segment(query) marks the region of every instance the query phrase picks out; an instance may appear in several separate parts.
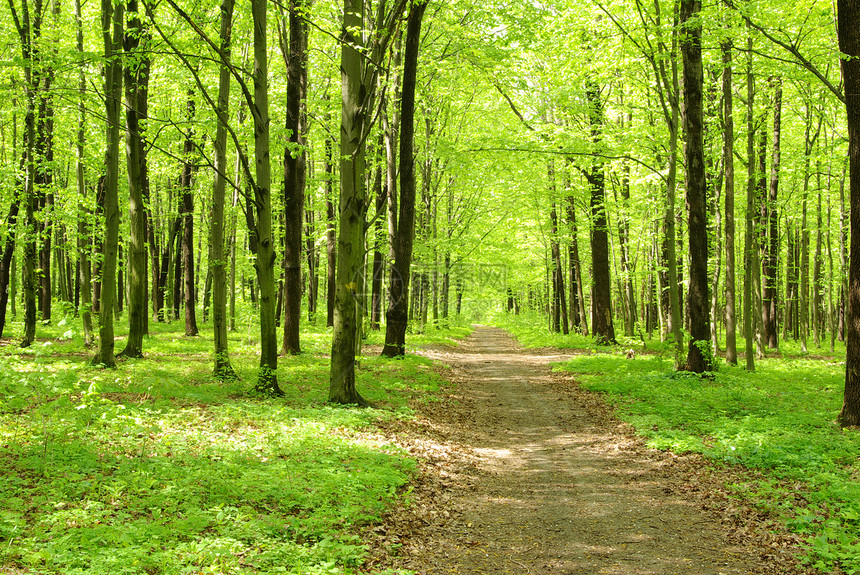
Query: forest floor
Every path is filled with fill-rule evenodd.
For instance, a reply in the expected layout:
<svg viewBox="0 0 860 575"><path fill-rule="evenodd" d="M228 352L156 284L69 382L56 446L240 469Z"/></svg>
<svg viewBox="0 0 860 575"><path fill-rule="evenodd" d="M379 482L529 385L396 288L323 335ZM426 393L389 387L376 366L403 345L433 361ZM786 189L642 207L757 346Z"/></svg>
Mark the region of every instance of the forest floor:
<svg viewBox="0 0 860 575"><path fill-rule="evenodd" d="M571 375L551 371L550 363L570 358L557 350L525 350L504 330L480 326L459 347L429 349L420 352L451 367L444 375L452 382L439 401L418 404L419 416L415 421L391 422L386 431L422 462L410 496L411 504L395 510L369 534L373 550L368 569L403 568L422 574L696 574L797 573L790 535L775 533L754 512L727 494L725 486L739 470L713 468L697 456L681 456L646 448L627 426L617 420L599 395L581 389Z"/></svg>

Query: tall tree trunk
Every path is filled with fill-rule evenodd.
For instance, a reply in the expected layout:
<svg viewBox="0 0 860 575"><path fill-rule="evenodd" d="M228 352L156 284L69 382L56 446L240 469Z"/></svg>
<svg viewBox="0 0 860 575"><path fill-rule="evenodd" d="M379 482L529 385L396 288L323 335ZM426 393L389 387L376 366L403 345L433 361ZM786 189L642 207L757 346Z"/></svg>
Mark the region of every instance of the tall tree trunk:
<svg viewBox="0 0 860 575"><path fill-rule="evenodd" d="M596 154L592 159L592 164L587 176L591 191L590 205L592 222L591 233L593 284L592 315L592 328L596 341L600 345L616 343L612 314L611 299L612 284L610 274L608 235L608 221L605 202L605 178L603 160ZM589 80L586 89L586 100L588 100L592 142L596 148L601 146L604 119L603 106L598 85L593 80Z"/></svg>
<svg viewBox="0 0 860 575"><path fill-rule="evenodd" d="M769 322L764 331L767 336L767 346L772 349L779 349L778 303L779 283L779 207L778 201L780 157L780 138L782 126L782 78L775 78L774 83L773 110L773 142L771 152L772 156L770 172L770 187L768 193L768 239L770 243L768 250L767 264L764 270L766 281L764 302L768 307L767 317Z"/></svg>
<svg viewBox="0 0 860 575"><path fill-rule="evenodd" d="M570 286L571 290L569 311L570 316L574 316L573 309L577 310L576 316L579 321L572 326L587 337L589 332L585 302L578 243L578 229L576 219L576 204L569 179L566 186L567 194L566 216L570 234L570 242L568 247L570 264Z"/></svg>
<svg viewBox="0 0 860 575"><path fill-rule="evenodd" d="M569 333L569 328L567 302L567 295L565 291L564 280L564 267L561 258L561 254L558 236L558 221L556 205L553 201L550 214L551 218L551 231L552 235L551 244L553 288L553 306L554 310L553 325L554 332L561 332L566 335Z"/></svg>
<svg viewBox="0 0 860 575"><path fill-rule="evenodd" d="M685 115L685 130L687 135L686 156L687 178L688 232L690 257L689 303L691 340L688 347L687 368L696 373L712 370L712 357L709 346L709 315L707 263L708 259L708 248L703 138L703 112L702 101L703 75L701 55L701 0L681 0L681 24L683 31L681 45L683 60Z"/></svg>
<svg viewBox="0 0 860 575"><path fill-rule="evenodd" d="M239 193L238 189L234 189L231 204L231 216L229 248L230 268L230 275L229 279L230 283L229 296L229 331L233 332L237 332L236 311L236 265L238 234L237 218L236 214L239 198Z"/></svg>
<svg viewBox="0 0 860 575"><path fill-rule="evenodd" d="M840 341L845 341L846 335L847 308L848 302L848 239L847 235L848 231L848 214L845 208L845 170L847 166L844 166L840 185L840 277L839 320L839 337Z"/></svg>
<svg viewBox="0 0 860 575"><path fill-rule="evenodd" d="M187 102L187 116L189 127L185 135L182 173L180 183L180 216L183 220L181 240L182 279L183 283L185 331L185 336L197 336L199 332L196 319L196 300L194 254L194 210L193 177L196 170L194 158L193 126L195 115L195 102L190 90Z"/></svg>
<svg viewBox="0 0 860 575"><path fill-rule="evenodd" d="M358 275L364 259L364 229L366 216L365 157L364 135L368 101L364 83L365 63L359 51L362 46L364 4L363 0L344 0L344 8L341 47L342 107L340 137L340 191L336 278L333 334L331 351L329 401L344 404L366 404L355 388L355 351L357 328Z"/></svg>
<svg viewBox="0 0 860 575"><path fill-rule="evenodd" d="M427 1L419 1L410 11L405 43L403 80L402 87L400 146L400 193L396 235L393 247L395 257L391 268L385 342L382 354L389 357L405 355L405 338L408 321L410 272L415 231L415 206L416 184L414 151L413 147L416 76L421 24L427 5Z"/></svg>
<svg viewBox="0 0 860 575"><path fill-rule="evenodd" d="M289 4L289 41L286 40L286 31L282 31L282 51L285 56L288 77L285 127L290 138L284 152L284 184L285 236L284 261L285 283L284 331L281 352L291 355L301 353L300 340L300 326L302 287L301 263L303 248L302 238L306 173L305 154L305 124L303 120L307 78L307 22L304 15L309 3L305 0L291 0Z"/></svg>
<svg viewBox="0 0 860 575"><path fill-rule="evenodd" d="M366 140L372 120L370 110L373 104L378 70L370 68L359 50L365 48L363 18L365 7L363 0L344 0L343 26L341 33L341 82L342 90L340 156L340 210L336 279L334 325L331 352L330 383L328 398L330 402L344 404L367 404L355 388L355 355L360 342L362 317L358 307L363 304L363 295L360 291L361 269L365 259L365 229L368 204L366 185ZM379 36L369 48L371 54L378 54L384 43Z"/></svg>
<svg viewBox="0 0 860 575"><path fill-rule="evenodd" d="M15 249L17 219L21 198L20 186L16 185L15 189L15 193L6 218L6 235L2 258L0 261L0 338L2 335L6 321L6 313L9 294L9 289L11 265Z"/></svg>
<svg viewBox="0 0 860 575"><path fill-rule="evenodd" d="M334 170L333 155L333 144L331 138L325 138L326 162L325 166L326 176L325 184L326 190L326 220L327 224L326 235L327 272L326 291L327 321L326 325L332 328L334 320L336 281L337 242L336 231L336 215L333 186Z"/></svg>
<svg viewBox="0 0 860 575"><path fill-rule="evenodd" d="M820 348L821 344L823 323L823 305L822 286L823 282L822 273L822 267L823 263L822 258L822 229L823 225L822 204L822 194L820 177L821 171L821 166L819 161L816 165L817 183L817 195L816 240L815 253L813 265L813 280L812 287L814 339L816 348Z"/></svg>
<svg viewBox="0 0 860 575"><path fill-rule="evenodd" d="M860 18L860 2L856 0L837 0L839 49L845 56L841 59L842 73L845 89L849 143L850 236L848 304L846 339L846 376L843 406L839 416L840 426L860 426L860 27L856 26Z"/></svg>
<svg viewBox="0 0 860 575"><path fill-rule="evenodd" d="M213 317L214 353L213 374L220 379L236 378L235 373L230 362L228 336L226 259L224 234L225 220L225 196L227 164L226 149L229 111L231 38L233 15L235 0L221 0L220 42L221 60L217 106L217 125L214 146L214 163L213 186L210 232L210 260L213 288L212 313Z"/></svg>
<svg viewBox="0 0 860 575"><path fill-rule="evenodd" d="M373 253L371 299L370 330L380 330L382 312L382 288L384 272L384 257L382 251L384 243L383 238L383 215L386 211L387 199L387 193L382 182L382 166L380 165L375 169L374 183L375 197L376 195L373 239L374 247Z"/></svg>
<svg viewBox="0 0 860 575"><path fill-rule="evenodd" d="M769 322L769 306L764 306L765 280L762 276L762 270L766 267L769 254L769 245L767 235L768 226L767 179L767 148L766 111L761 118L758 134L759 138L757 156L756 186L755 191L757 208L755 225L756 235L759 245L757 262L758 266L754 276L754 293L756 304L756 335L757 357L764 358L765 327Z"/></svg>
<svg viewBox="0 0 860 575"><path fill-rule="evenodd" d="M279 396L283 394L277 378L278 345L275 318L276 283L274 271L276 242L273 234L271 196L271 174L269 128L267 29L267 0L252 0L252 9L254 36L254 61L253 80L254 104L251 110L254 122L254 152L256 168L256 180L253 186L253 207L248 205L248 214L256 214L256 222L249 226L255 247L256 259L254 264L260 291L260 339L261 345L260 370L255 389L260 394Z"/></svg>
<svg viewBox="0 0 860 575"><path fill-rule="evenodd" d="M36 268L38 225L35 215L38 209L38 201L36 187L37 160L36 156L36 128L37 100L40 84L39 52L37 42L41 34L41 2L36 2L34 8L36 13L31 22L30 3L22 0L20 19L14 4L10 0L9 5L19 34L24 68L26 99L26 110L24 124L24 181L23 200L25 210L22 276L22 285L25 309L24 326L24 334L20 343L21 347L27 347L34 342L37 318L36 309Z"/></svg>
<svg viewBox="0 0 860 575"><path fill-rule="evenodd" d="M40 216L37 226L39 231L38 262L38 303L43 323L51 321L53 290L51 252L55 216L53 188L55 172L54 161L54 114L52 89L55 76L52 60L57 58L56 46L49 57L39 62L40 71L38 75L39 85L37 92L38 103L35 154L37 161L35 168L35 188ZM51 10L55 23L59 15L60 2L51 2ZM41 20L42 2L35 1L36 19Z"/></svg>
<svg viewBox="0 0 860 575"><path fill-rule="evenodd" d="M805 124L804 172L802 196L802 209L800 252L800 283L799 314L801 345L801 349L804 353L808 351L809 317L809 247L810 243L808 219L808 200L811 175L811 155L821 129L821 120L820 116L817 128L813 131L812 103L808 101L806 105Z"/></svg>
<svg viewBox="0 0 860 575"><path fill-rule="evenodd" d="M124 49L129 58L124 70L126 118L126 149L130 228L128 261L129 281L129 334L127 343L120 356L143 358L143 337L146 330L147 310L147 298L146 281L147 271L146 248L146 221L144 198L148 196L148 173L146 151L140 123L147 115L148 82L150 65L147 46L139 52L141 39L148 45L148 35L139 18L137 0L127 0L127 7L129 18L124 40Z"/></svg>
<svg viewBox="0 0 860 575"><path fill-rule="evenodd" d="M318 306L319 284L319 251L316 245L316 214L312 206L305 209L305 253L308 265L308 321L311 325L315 325ZM312 201L308 201L307 204L312 204ZM309 195L308 200L313 200Z"/></svg>
<svg viewBox="0 0 860 575"><path fill-rule="evenodd" d="M753 342L753 282L755 263L757 256L757 243L754 236L755 189L755 165L753 160L755 147L754 110L754 79L752 67L752 53L753 43L751 33L747 39L747 67L746 72L747 112L746 116L747 124L747 206L745 222L744 261L743 329L745 340L745 366L748 371L755 371L755 360Z"/></svg>
<svg viewBox="0 0 860 575"><path fill-rule="evenodd" d="M618 228L619 232L619 242L624 299L626 308L625 321L625 335L632 337L634 333L637 317L633 276L634 272L632 260L630 256L630 226L629 219L630 191L630 166L625 162L622 168L623 172L621 187L621 193L623 209L623 216L619 218Z"/></svg>
<svg viewBox="0 0 860 575"><path fill-rule="evenodd" d="M737 366L736 314L735 218L734 173L734 129L733 106L732 69L732 41L728 39L721 44L723 59L723 80L724 130L723 153L725 180L725 246L726 268L725 288L726 300L725 314L726 332L726 362Z"/></svg>
<svg viewBox="0 0 860 575"><path fill-rule="evenodd" d="M105 175L103 179L102 200L101 205L105 222L102 266L99 323L99 346L92 363L115 367L114 350L114 313L116 293L118 236L120 216L118 202L120 118L122 91L122 66L120 58L123 35L123 5L109 0L102 0L102 25L105 55L105 103L107 123L107 133L105 159Z"/></svg>

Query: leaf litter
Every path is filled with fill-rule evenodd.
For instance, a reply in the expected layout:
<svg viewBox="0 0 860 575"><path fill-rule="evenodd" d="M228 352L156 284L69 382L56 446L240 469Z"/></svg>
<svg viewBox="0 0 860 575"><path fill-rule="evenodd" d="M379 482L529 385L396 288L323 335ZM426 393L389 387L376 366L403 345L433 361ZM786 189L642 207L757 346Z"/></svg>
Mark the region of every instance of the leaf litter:
<svg viewBox="0 0 860 575"><path fill-rule="evenodd" d="M416 419L383 421L381 431L420 462L403 504L389 511L381 523L368 528L363 537L371 550L362 570L369 572L400 569L420 574L689 574L704 575L778 573L790 575L813 572L800 566L796 557L803 540L781 528L772 516L737 497L728 486L752 471L737 467L716 468L700 456L675 454L647 448L630 427L617 420L599 394L582 390L571 375L551 371L550 364L567 358L554 349L524 350L502 329L480 327L458 348L433 348L420 353L451 367L442 371L451 384L443 390L441 401L415 403Z"/></svg>

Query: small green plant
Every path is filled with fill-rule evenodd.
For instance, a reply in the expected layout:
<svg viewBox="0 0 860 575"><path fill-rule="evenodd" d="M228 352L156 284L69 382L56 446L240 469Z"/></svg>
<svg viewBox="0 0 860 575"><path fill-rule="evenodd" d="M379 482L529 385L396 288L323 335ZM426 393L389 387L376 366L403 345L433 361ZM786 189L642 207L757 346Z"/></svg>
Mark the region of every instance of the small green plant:
<svg viewBox="0 0 860 575"><path fill-rule="evenodd" d="M280 400L258 400L247 396L258 351L240 347L241 335L231 336L231 359L240 379L221 381L211 375L211 337L185 338L175 325L153 324L145 346L146 360L122 360L115 371L89 367L86 355L62 352L63 343L45 340L29 355L7 349L0 367L0 458L6 472L0 475L0 567L32 573L70 574L163 573L270 573L321 574L354 572L361 565L367 548L356 535L363 524L380 520L387 507L398 501L416 466L413 458L373 433L378 422L411 415L407 400L431 395L443 382L430 361L413 355L400 362L367 356L357 373L358 385L377 408L356 410L326 405L328 362L323 354L331 344L326 330L306 333L306 353L281 362L278 376L286 395Z"/></svg>

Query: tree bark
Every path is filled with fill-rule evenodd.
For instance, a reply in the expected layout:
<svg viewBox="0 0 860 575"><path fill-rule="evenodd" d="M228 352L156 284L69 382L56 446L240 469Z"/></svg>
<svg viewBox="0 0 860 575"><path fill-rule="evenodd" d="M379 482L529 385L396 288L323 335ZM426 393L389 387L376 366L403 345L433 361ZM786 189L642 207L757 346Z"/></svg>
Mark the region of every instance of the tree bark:
<svg viewBox="0 0 860 575"><path fill-rule="evenodd" d="M15 248L17 219L21 198L20 188L16 184L15 193L6 218L6 235L2 258L0 261L0 338L2 335L6 321L6 313L9 294L9 288L11 272L11 265Z"/></svg>
<svg viewBox="0 0 860 575"><path fill-rule="evenodd" d="M225 197L227 162L226 154L227 132L227 121L229 113L230 74L232 23L235 0L222 0L221 5L220 41L221 61L216 115L218 120L214 144L214 164L213 187L210 233L210 260L213 288L212 308L214 344L214 359L213 374L220 379L232 379L236 377L230 361L228 340L227 293L226 261L224 232L225 222Z"/></svg>
<svg viewBox="0 0 860 575"><path fill-rule="evenodd" d="M187 118L189 126L185 136L183 164L180 185L180 216L183 220L181 240L182 281L185 327L185 335L190 337L197 336L199 332L196 319L196 306L197 302L195 284L194 249L193 243L194 235L194 210L193 177L196 170L193 156L195 147L193 140L193 126L195 115L195 102L190 90L187 102Z"/></svg>
<svg viewBox="0 0 860 575"><path fill-rule="evenodd" d="M780 139L782 124L782 79L777 77L774 81L773 112L773 138L771 151L770 186L768 190L767 207L768 211L767 234L769 243L767 258L767 264L764 268L765 286L763 302L768 308L767 315L768 323L765 327L766 343L770 349L779 349L778 301L779 257L779 206L777 202L779 197Z"/></svg>
<svg viewBox="0 0 860 575"><path fill-rule="evenodd" d="M365 148L362 140L364 136L367 100L363 80L365 68L364 61L358 50L362 45L364 2L360 0L344 0L343 24L341 42L342 111L341 117L339 230L338 237L333 336L331 350L329 400L334 403L363 405L367 404L355 388L355 352L357 324L358 276L364 257L364 229L367 206L365 183Z"/></svg>
<svg viewBox="0 0 860 575"><path fill-rule="evenodd" d="M109 0L102 0L102 25L105 55L105 106L107 122L107 134L105 158L105 175L103 179L102 200L101 205L105 222L102 266L99 323L99 346L92 363L115 367L114 350L114 313L116 293L118 237L120 216L118 202L120 118L122 91L122 65L119 57L122 49L123 29L123 5Z"/></svg>
<svg viewBox="0 0 860 575"><path fill-rule="evenodd" d="M753 161L755 146L754 111L754 78L752 68L752 50L753 46L752 35L747 38L746 100L747 108L746 118L747 124L747 207L745 221L744 263L743 329L745 340L745 368L749 371L754 371L755 367L753 332L754 328L753 317L753 280L757 247L754 235L755 187L755 165Z"/></svg>
<svg viewBox="0 0 860 575"><path fill-rule="evenodd" d="M304 107L307 81L307 23L303 14L307 7L306 0L291 0L289 4L289 41L282 35L282 51L285 57L288 77L285 127L290 138L284 152L284 181L285 241L284 256L285 290L284 325L282 353L293 355L301 353L300 330L302 287L301 264L303 249L303 227L305 184L306 180Z"/></svg>
<svg viewBox="0 0 860 575"><path fill-rule="evenodd" d="M603 160L596 154L592 159L592 164L587 176L591 191L590 202L592 223L591 228L592 267L593 275L592 331L597 343L603 345L616 343L612 314L611 299L611 291L612 287L610 273L608 234L608 221L605 203L605 178ZM586 87L586 97L589 107L589 111L592 141L596 148L601 145L604 118L603 109L599 88L593 80L589 80Z"/></svg>
<svg viewBox="0 0 860 575"><path fill-rule="evenodd" d="M725 285L726 303L725 312L726 334L726 362L732 365L737 365L736 319L736 280L735 247L734 145L733 91L732 84L732 41L728 39L721 44L723 59L723 102L724 128L723 155L725 179L724 199L725 203L725 247L726 269Z"/></svg>
<svg viewBox="0 0 860 575"><path fill-rule="evenodd" d="M129 281L129 332L127 344L119 356L143 358L143 337L146 330L147 310L147 297L146 282L147 270L146 247L146 221L144 198L148 196L148 171L145 144L140 120L146 120L150 61L148 55L148 46L139 52L141 39L148 44L148 35L139 18L137 0L127 0L129 19L124 41L124 50L129 59L124 71L126 118L126 149L130 228L128 261Z"/></svg>
<svg viewBox="0 0 860 575"><path fill-rule="evenodd" d="M633 337L637 320L636 313L635 290L633 282L634 267L630 253L630 225L629 216L630 194L630 168L626 161L622 168L623 172L621 187L622 208L623 214L619 219L618 227L619 233L619 242L624 301L626 308L625 321L625 335Z"/></svg>
<svg viewBox="0 0 860 575"><path fill-rule="evenodd" d="M256 221L249 227L255 245L256 259L254 264L260 291L260 339L261 345L260 368L255 390L263 395L279 396L284 393L278 385L277 372L278 347L275 317L276 284L274 271L276 242L273 235L271 197L271 173L269 127L267 28L267 0L252 0L252 11L254 35L253 105L251 111L254 122L254 153L256 168L256 179L253 185L253 210L249 205L248 213L256 213Z"/></svg>
<svg viewBox="0 0 860 575"><path fill-rule="evenodd" d="M327 267L326 283L327 327L333 327L334 317L336 282L336 266L337 256L336 215L333 185L334 174L333 151L333 141L326 137L325 146L326 161L325 166L326 177L325 181L326 195L326 220L327 224L326 235L326 245Z"/></svg>
<svg viewBox="0 0 860 575"><path fill-rule="evenodd" d="M413 147L414 131L415 92L421 24L428 2L422 1L413 5L409 16L405 44L400 123L400 192L396 233L396 237L393 243L394 259L391 269L389 288L389 306L386 316L386 335L382 355L390 357L405 355L405 338L408 322L410 274L415 227L415 207L416 185L414 151Z"/></svg>
<svg viewBox="0 0 860 575"><path fill-rule="evenodd" d="M383 184L382 165L378 165L375 171L374 182L374 188L376 197L373 236L373 254L371 295L370 330L380 330L382 310L382 288L384 272L384 257L382 251L384 245L383 236L383 216L386 212L387 198L387 193Z"/></svg>
<svg viewBox="0 0 860 575"><path fill-rule="evenodd" d="M841 61L843 79L845 86L849 146L850 242L849 262L848 313L846 324L846 376L843 406L839 416L839 422L842 427L860 425L860 27L856 26L860 18L860 0L837 0L839 50L845 55Z"/></svg>
<svg viewBox="0 0 860 575"><path fill-rule="evenodd" d="M816 163L817 185L816 245L813 266L812 297L814 340L816 348L821 348L822 333L824 321L823 315L823 298L822 289L823 285L822 270L823 263L822 258L822 230L823 224L822 205L821 166L820 161Z"/></svg>
<svg viewBox="0 0 860 575"><path fill-rule="evenodd" d="M709 313L707 264L708 260L708 248L703 138L703 110L702 103L703 73L701 55L701 0L682 0L681 11L682 40L681 45L683 60L685 115L685 130L687 135L686 156L687 177L688 233L690 256L689 302L691 339L689 343L687 359L687 370L697 373L711 370L713 361L709 340Z"/></svg>

